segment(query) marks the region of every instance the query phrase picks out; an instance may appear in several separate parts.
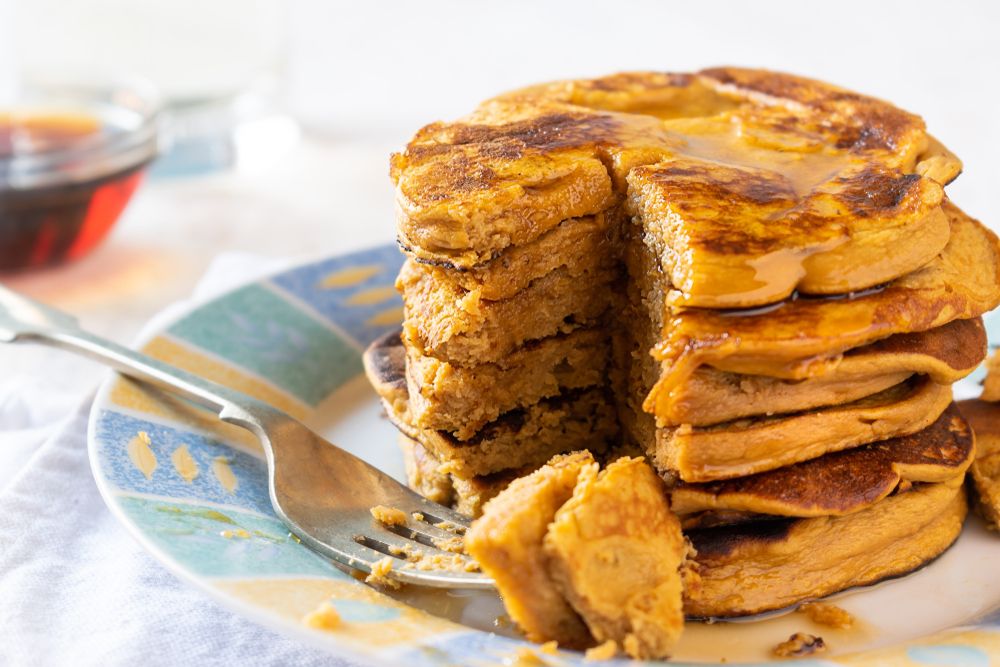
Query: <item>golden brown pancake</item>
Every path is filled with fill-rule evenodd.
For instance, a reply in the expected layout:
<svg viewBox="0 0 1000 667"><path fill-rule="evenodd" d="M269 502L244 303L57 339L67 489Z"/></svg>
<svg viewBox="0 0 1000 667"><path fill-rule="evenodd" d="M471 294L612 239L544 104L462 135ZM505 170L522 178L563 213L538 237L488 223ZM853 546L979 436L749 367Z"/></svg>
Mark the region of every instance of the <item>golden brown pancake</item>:
<svg viewBox="0 0 1000 667"><path fill-rule="evenodd" d="M791 300L759 311L717 311L693 309L650 315L665 322L661 339L651 352L662 365L660 377L643 406L655 415L666 413L672 390L686 381L697 368L706 365L725 371L794 379L820 375L841 361L842 352L899 333L926 331L955 320L975 318L1000 303L1000 247L996 235L948 203L945 208L952 221L952 236L944 252L923 268L873 292L852 298L830 299L824 298Z"/></svg>
<svg viewBox="0 0 1000 667"><path fill-rule="evenodd" d="M555 640L561 645L572 648L586 647L592 643L587 627L565 598L557 583L549 574L548 557L543 549L543 540L560 507L572 497L578 478L587 471L596 475L598 465L587 452L578 452L564 456L557 457L534 473L515 480L504 493L491 500L481 518L475 522L465 534L465 550L478 561L485 573L494 578L497 588L512 619L529 639L540 642Z"/></svg>
<svg viewBox="0 0 1000 667"><path fill-rule="evenodd" d="M398 437L398 442L403 459L407 482L410 488L432 501L447 506L454 506L457 501L452 476L440 470L440 463L428 455L425 449L417 442L400 433Z"/></svg>
<svg viewBox="0 0 1000 667"><path fill-rule="evenodd" d="M614 300L613 282L618 278L618 268L598 267L579 275L573 275L567 267L558 268L538 279L512 297L497 301L486 300L449 282L437 281L431 268L410 260L404 264L396 286L402 292L404 303L404 333L407 343L427 355L460 365L498 362L528 341L541 339L595 324Z"/></svg>
<svg viewBox="0 0 1000 667"><path fill-rule="evenodd" d="M943 249L949 238L948 220L940 208L944 192L936 181L870 164L847 167L831 164L826 168L835 176L803 196L786 172L791 164L774 170L735 163L732 167L708 160L674 159L635 169L629 174L629 210L635 215L673 287L668 300L671 304L716 308L742 308L779 301L796 290L810 294L843 294L884 283L926 264ZM849 231L836 222L846 218L853 222ZM886 244L893 246L893 252L885 253Z"/></svg>
<svg viewBox="0 0 1000 667"><path fill-rule="evenodd" d="M977 447L976 458L970 469L970 484L977 513L985 519L990 527L995 530L1000 529L1000 404L980 399L972 399L959 402L960 410L970 424L975 434Z"/></svg>
<svg viewBox="0 0 1000 667"><path fill-rule="evenodd" d="M685 598L685 613L695 617L735 617L780 609L855 586L867 585L914 571L943 553L958 538L968 508L962 483L939 483L915 486L907 492L894 494L862 511L844 516L777 520L692 531L687 534L694 545L701 583L697 596Z"/></svg>
<svg viewBox="0 0 1000 667"><path fill-rule="evenodd" d="M732 243L722 253L708 253L724 260L714 275L696 276L675 264L676 301L699 306L754 305L784 299L798 286L825 293L882 283L919 267L933 247L944 243L948 234L932 211L940 186L958 174L960 163L927 136L921 120L886 103L822 83L778 73L726 68L685 75L640 73L538 86L494 99L457 123L435 123L419 131L403 153L393 156L391 174L396 187L400 241L413 257L466 269L498 257L505 249L532 241L565 220L603 212L626 196L626 178L637 168L654 165L668 169L671 162L711 165L713 187L730 181L725 170L756 166L786 180L793 201L812 212L809 238L805 242L780 233L802 224L755 226L749 209L732 220ZM738 295L731 290L747 267L738 257L750 253L793 260L772 262L754 273L755 283ZM884 258L866 270L859 259L847 274L830 270L830 264L871 254L872 245L896 247L899 261ZM850 194L876 182L894 182L897 197L871 199ZM879 232L870 234L864 214L874 218L887 215ZM833 215L831 201L846 211L860 215ZM681 243L669 250L677 257L689 249ZM697 231L699 225L692 219L684 223Z"/></svg>
<svg viewBox="0 0 1000 667"><path fill-rule="evenodd" d="M688 484L679 482L671 491L671 508L681 516L703 513L732 512L794 517L839 516L861 511L880 501L898 488L917 483L936 483L961 478L973 460L975 450L972 432L953 403L931 426L915 433L827 455L767 472L718 482Z"/></svg>
<svg viewBox="0 0 1000 667"><path fill-rule="evenodd" d="M469 268L460 268L418 260L435 281L450 283L485 300L496 301L511 298L528 287L530 283L562 267L570 276L578 276L601 266L614 264L618 254L617 237L623 222L623 212L616 208L610 211L584 217L567 219L531 242L510 247L494 259Z"/></svg>
<svg viewBox="0 0 1000 667"><path fill-rule="evenodd" d="M672 392L664 421L668 425L691 424L696 426L709 425L755 415L788 413L850 402L900 383L912 374L924 374L937 384L952 384L975 370L986 354L986 336L981 317L969 320L957 320L924 332L897 334L868 345L846 351L838 363L821 375L794 380L721 371L708 366L699 367L685 383Z"/></svg>
<svg viewBox="0 0 1000 667"><path fill-rule="evenodd" d="M670 510L663 483L642 459L623 457L614 461L598 474L596 465L581 472L571 498L557 511L543 540L550 575L573 608L581 615L597 642L614 641L635 659L664 658L671 654L683 629L682 591L683 587L681 568L689 552L677 518ZM484 519L491 518L494 500L486 508ZM510 488L501 494L500 499L512 493Z"/></svg>
<svg viewBox="0 0 1000 667"><path fill-rule="evenodd" d="M986 367L987 374L983 382L983 388L980 399L984 401L993 402L1000 401L1000 354L995 353L987 360Z"/></svg>
<svg viewBox="0 0 1000 667"><path fill-rule="evenodd" d="M448 431L460 438L469 438L486 424L511 410L529 406L542 399L557 395L567 390L603 385L608 374L610 347L607 334L603 328L593 329L578 329L567 334L529 342L498 362L464 367L424 355L411 346L407 351L406 373L412 419L415 426Z"/></svg>
<svg viewBox="0 0 1000 667"><path fill-rule="evenodd" d="M682 426L657 430L653 449L655 466L662 472L677 474L682 481L698 482L728 479L770 470L864 444L917 432L933 423L952 401L951 386L937 384L918 376L881 392L853 402L791 415L749 418L707 427Z"/></svg>
<svg viewBox="0 0 1000 667"><path fill-rule="evenodd" d="M408 486L432 500L451 507L461 513L474 518L481 515L483 506L505 488L515 479L533 472L532 468L503 471L491 474L466 478L459 477L441 470L441 464L417 442L400 433L399 442L406 469Z"/></svg>
<svg viewBox="0 0 1000 667"><path fill-rule="evenodd" d="M414 426L404 374L404 350L398 341L389 336L378 340L366 350L363 358L367 376L381 398L389 419L402 433L419 442L441 463L444 469L465 478L488 474L512 468L537 467L555 455L574 449L588 449L596 453L602 452L617 439L618 427L614 404L608 398L604 387L569 391L540 401L530 406L505 413L469 437L461 440L448 432Z"/></svg>

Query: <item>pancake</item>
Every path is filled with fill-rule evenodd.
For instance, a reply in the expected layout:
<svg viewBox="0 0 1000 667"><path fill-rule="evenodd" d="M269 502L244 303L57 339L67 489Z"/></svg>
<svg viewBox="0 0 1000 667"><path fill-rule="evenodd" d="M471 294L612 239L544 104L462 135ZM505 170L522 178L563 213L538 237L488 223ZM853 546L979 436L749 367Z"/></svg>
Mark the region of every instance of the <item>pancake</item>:
<svg viewBox="0 0 1000 667"><path fill-rule="evenodd" d="M498 301L486 300L451 283L436 280L431 268L410 260L405 263L397 280L397 287L402 293L405 307L404 334L407 343L429 356L461 365L498 362L528 341L541 339L596 324L613 301L614 293L611 283L618 278L618 269L602 267L574 276L567 267L558 268L533 282L513 297Z"/></svg>
<svg viewBox="0 0 1000 667"><path fill-rule="evenodd" d="M657 467L662 473L675 474L685 482L703 482L745 476L816 458L825 454L922 430L935 421L952 401L951 386L936 384L923 377L917 376L891 388L854 402L791 415L749 418L706 427L683 426L657 429L654 444L645 443Z"/></svg>
<svg viewBox="0 0 1000 667"><path fill-rule="evenodd" d="M549 574L548 557L543 549L543 540L560 507L571 498L579 477L587 472L596 475L597 464L586 451L554 458L550 463L531 474L514 481L505 493L490 501L487 512L467 530L464 542L467 553L477 560L486 574L494 578L497 589L511 618L530 640L541 642L553 640L566 647L577 648L588 646L592 643L589 630L567 600L554 578Z"/></svg>
<svg viewBox="0 0 1000 667"><path fill-rule="evenodd" d="M719 308L744 308L780 301L796 290L809 294L841 294L879 285L923 266L942 250L949 238L949 222L940 208L944 192L937 182L870 163L847 168L830 159L824 170L836 174L826 183L819 179L813 189L804 195L786 172L799 168L789 164L768 168L741 165L737 156L732 167L709 160L676 159L635 169L628 174L630 211L642 228L672 286L668 301L673 305ZM851 220L849 230L838 223L845 219Z"/></svg>
<svg viewBox="0 0 1000 667"><path fill-rule="evenodd" d="M984 401L993 402L1000 401L1000 355L994 353L987 361L986 366L987 374L983 381L983 388L980 399Z"/></svg>
<svg viewBox="0 0 1000 667"><path fill-rule="evenodd" d="M996 235L948 203L945 208L951 218L952 236L944 252L923 268L876 291L851 298L796 299L759 311L715 311L696 309L651 314L652 322L666 321L661 339L651 352L661 364L661 375L644 403L644 409L657 415L667 414L672 390L684 383L697 368L706 365L725 371L790 379L819 376L841 361L843 352L895 334L925 331L959 319L975 318L1000 303L1000 247ZM662 294L652 299L654 305L663 303Z"/></svg>
<svg viewBox="0 0 1000 667"><path fill-rule="evenodd" d="M974 431L977 445L976 458L970 469L970 486L973 493L974 506L978 514L984 518L991 529L1000 531L1000 404L980 399L972 399L959 402L959 407Z"/></svg>
<svg viewBox="0 0 1000 667"><path fill-rule="evenodd" d="M435 281L450 283L463 290L475 293L479 298L496 301L513 297L526 288L535 280L564 267L569 275L577 276L602 265L612 264L617 254L616 239L622 224L622 212L616 209L594 215L565 220L533 241L510 247L493 259L468 268L456 268L448 265L418 260L433 277Z"/></svg>
<svg viewBox="0 0 1000 667"><path fill-rule="evenodd" d="M454 486L451 475L440 470L440 463L428 455L423 446L403 434L399 434L398 441L403 460L408 486L430 500L446 506L454 507L457 500Z"/></svg>
<svg viewBox="0 0 1000 667"><path fill-rule="evenodd" d="M682 590L685 584L681 569L689 553L678 519L670 510L663 483L642 459L623 457L615 460L598 473L595 466L581 471L572 495L555 514L544 537L544 550L550 575L563 595L584 620L597 642L613 641L634 659L665 658L671 654L683 630ZM487 506L483 521L493 517L495 503L511 494L515 483ZM532 499L521 497L529 507Z"/></svg>
<svg viewBox="0 0 1000 667"><path fill-rule="evenodd" d="M569 391L522 408L505 413L463 441L445 431L414 427L404 375L403 347L393 345L383 337L367 349L363 357L367 376L382 399L388 418L404 434L424 446L442 465L442 469L465 478L489 474L508 469L540 466L555 455L573 449L587 449L597 453L602 452L617 439L618 425L614 406L603 387Z"/></svg>
<svg viewBox="0 0 1000 667"><path fill-rule="evenodd" d="M687 532L697 552L695 559L702 582L697 594L685 598L685 612L692 617L736 617L780 609L856 586L868 585L912 572L942 554L958 537L968 510L962 483L939 483L913 486L908 492L893 494L865 510L844 516L764 521L746 525L706 529Z"/></svg>
<svg viewBox="0 0 1000 667"><path fill-rule="evenodd" d="M441 464L435 459L417 442L400 433L399 442L407 474L407 482L410 488L435 501L450 507L461 513L474 518L480 516L485 503L497 495L515 479L530 473L534 469L507 470L491 474L466 478L459 477L441 470Z"/></svg>
<svg viewBox="0 0 1000 667"><path fill-rule="evenodd" d="M817 82L770 72L718 70L692 75L631 74L589 82L601 88L617 88L615 105L590 107L581 100L605 99L601 95L567 96L565 90L586 82L568 82L496 98L456 124L437 123L420 130L402 154L393 155L392 176L396 187L401 245L414 257L465 269L499 257L508 248L533 241L563 220L604 211L629 193L636 214L652 196L639 182L625 183L644 169L671 172L696 164L707 171L700 184L724 187L736 182L729 172L755 165L775 187L750 187L750 198L788 212L793 219L763 226L754 223L758 211L743 209L728 218L724 235L681 215L683 229L664 248L664 257L714 264L711 272L700 272L682 262L669 262L676 304L706 307L745 307L779 301L797 289L824 294L855 290L886 282L918 268L947 241L948 232L939 211L940 185L958 174L960 163L926 135L921 119L881 102ZM790 96L763 101L755 88L778 87ZM717 202L708 192L683 184L685 194ZM883 199L863 195L878 188L891 194ZM645 101L651 95L657 100L654 115ZM897 250L889 255L880 251L888 244Z"/></svg>
<svg viewBox="0 0 1000 667"><path fill-rule="evenodd" d="M666 425L691 424L697 426L710 425L754 415L788 413L850 402L900 383L913 374L924 374L937 384L952 384L975 370L986 355L986 334L980 318L957 320L924 332L894 335L871 344L846 351L838 363L821 375L794 380L727 372L704 366L694 371L689 379L671 393L664 419Z"/></svg>
<svg viewBox="0 0 1000 667"><path fill-rule="evenodd" d="M407 350L406 373L412 419L415 426L450 431L460 438L468 438L490 421L511 410L532 405L541 399L557 395L565 390L578 389L604 384L608 373L610 348L607 333L602 329L578 329L570 333L530 342L510 354L499 362L465 367L424 355L412 347ZM397 334L395 344L401 345Z"/></svg>
<svg viewBox="0 0 1000 667"><path fill-rule="evenodd" d="M564 82L517 91L483 104L475 113L455 123L435 123L420 130L402 154L393 155L391 173L396 190L400 243L415 257L467 268L497 257L504 249L531 241L568 218L600 213L625 196L627 174L637 167L678 159L707 161L726 166L762 165L791 179L798 199L850 178L853 174L874 172L909 175L908 183L927 179L942 184L957 175L961 164L927 136L922 120L883 102L815 81L772 72L724 68L687 75L633 73L580 82ZM787 297L801 278L786 268L757 273L757 279L772 286L769 290L752 289L752 300L765 303ZM838 217L814 228L811 234L847 240L855 237L853 221ZM891 226L871 242L908 248L908 225ZM800 264L821 249L792 247L775 238L762 254L798 253ZM869 272L864 280L873 285L919 267L917 263L877 276ZM701 292L686 292L686 283L677 282L689 305L711 305L697 302ZM934 190L933 182L919 187Z"/></svg>
<svg viewBox="0 0 1000 667"><path fill-rule="evenodd" d="M933 424L916 433L830 454L801 463L754 475L718 482L688 484L679 482L671 491L671 507L675 513L684 516L706 513L745 513L792 517L842 516L864 510L879 502L897 489L917 483L935 483L962 478L973 459L975 450L972 432L953 403Z"/></svg>

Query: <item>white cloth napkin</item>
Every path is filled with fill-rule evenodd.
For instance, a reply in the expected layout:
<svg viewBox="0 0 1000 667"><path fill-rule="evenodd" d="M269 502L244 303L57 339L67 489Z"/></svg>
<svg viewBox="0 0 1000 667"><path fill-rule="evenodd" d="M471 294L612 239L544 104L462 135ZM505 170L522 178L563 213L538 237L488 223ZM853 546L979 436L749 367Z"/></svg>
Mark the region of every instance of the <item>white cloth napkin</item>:
<svg viewBox="0 0 1000 667"><path fill-rule="evenodd" d="M217 606L209 597L175 578L141 548L107 510L96 487L88 463L86 428L91 399L40 390L40 383L16 377L0 385L0 464L7 474L0 478L0 665L144 665L318 665L347 667L348 663L281 636ZM245 255L224 255L215 262L197 290L196 298L208 296L276 267Z"/></svg>

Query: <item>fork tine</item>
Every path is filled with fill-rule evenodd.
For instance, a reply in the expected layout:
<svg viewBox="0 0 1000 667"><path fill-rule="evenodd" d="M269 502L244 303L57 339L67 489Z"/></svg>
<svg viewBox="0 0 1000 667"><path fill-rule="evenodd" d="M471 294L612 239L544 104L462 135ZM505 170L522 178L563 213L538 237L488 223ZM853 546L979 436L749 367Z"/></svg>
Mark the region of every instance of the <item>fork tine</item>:
<svg viewBox="0 0 1000 667"><path fill-rule="evenodd" d="M376 533L355 535L355 541L381 554L380 561L382 556L389 555L407 562L415 562L418 557L427 556L432 558L436 557L451 560L461 560L467 562L474 562L465 555L447 551L412 540L390 531Z"/></svg>
<svg viewBox="0 0 1000 667"><path fill-rule="evenodd" d="M399 499L395 506L412 518L415 513L423 515L426 525L435 526L442 522L450 524L457 528L459 532L464 532L469 526L471 522L470 518L451 509L427 499L413 492L411 498Z"/></svg>
<svg viewBox="0 0 1000 667"><path fill-rule="evenodd" d="M386 573L387 577L406 583L431 586L491 589L494 585L492 580L478 571L478 566L473 570L465 570L466 565L475 564L474 560L463 554L440 549L409 538L392 529L397 526L387 527L376 522L371 530L355 536L354 540L364 547L379 554L378 560L383 560L387 556L394 558L393 567ZM440 531L454 539L454 534ZM420 563L423 559L427 566L422 568ZM366 571L372 571L370 565ZM454 563L454 568L447 566Z"/></svg>

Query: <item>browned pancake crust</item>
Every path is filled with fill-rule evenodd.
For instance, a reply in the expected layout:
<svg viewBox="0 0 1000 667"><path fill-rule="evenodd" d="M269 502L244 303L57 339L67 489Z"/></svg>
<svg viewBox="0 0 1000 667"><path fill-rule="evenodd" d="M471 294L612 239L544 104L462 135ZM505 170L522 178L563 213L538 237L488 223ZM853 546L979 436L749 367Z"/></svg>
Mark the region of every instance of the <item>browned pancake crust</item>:
<svg viewBox="0 0 1000 667"><path fill-rule="evenodd" d="M819 458L759 474L717 482L694 484L679 483L672 491L672 510L682 515L706 512L726 511L801 517L843 515L860 511L880 501L896 489L900 483L929 483L960 479L972 461L975 449L972 432L953 403L933 424L916 433L845 451L828 454Z"/></svg>
<svg viewBox="0 0 1000 667"><path fill-rule="evenodd" d="M629 208L642 227L674 289L670 293L670 304L717 308L751 307L781 300L795 291L811 294L837 294L864 289L893 279L928 263L946 244L950 233L947 218L940 209L943 191L935 181L877 166L841 167L823 162L812 169L837 175L804 195L799 189L801 185L782 171L809 169L800 164L782 167L724 166L712 161L673 159L659 164L638 168L629 173ZM747 165L756 163L752 156L746 156ZM885 253L885 246L893 246L893 253ZM842 224L844 219L852 220L848 228Z"/></svg>
<svg viewBox="0 0 1000 667"><path fill-rule="evenodd" d="M790 177L795 200L837 191L847 217L838 214L812 227L805 243L786 236L803 224L754 226L748 214L732 222L725 235L706 230L689 248L674 247L677 254L726 243L726 253L710 253L739 272L746 265L741 256L763 248L763 254L793 253L804 275L767 276L776 286L731 303L732 295L688 272L675 282L688 306L754 305L784 298L797 286L824 293L858 288L888 280L918 267L948 235L939 224L932 235L927 225L940 198L940 186L958 174L960 163L926 134L922 120L886 103L825 84L780 73L724 68L688 75L635 73L588 81L563 82L517 91L484 103L475 113L455 123L433 123L416 134L404 153L393 156L391 173L397 192L400 243L415 258L468 269L498 257L507 248L531 242L566 219L600 213L625 198L626 178L637 168L686 162L711 171L707 184L732 183L719 169L755 164ZM895 258L879 254L877 262L843 263L857 250L887 243L896 247ZM827 204L807 206L809 219L819 221L831 210ZM891 197L850 196L877 186ZM785 91L790 97L763 97L760 88ZM775 188L753 186L751 193L775 195ZM878 233L868 239L867 228L878 227Z"/></svg>
<svg viewBox="0 0 1000 667"><path fill-rule="evenodd" d="M662 364L662 374L643 407L656 414L666 412L670 392L704 364L726 371L794 378L819 375L838 362L843 351L898 333L925 331L958 319L973 319L1000 303L1000 247L996 235L948 203L945 208L952 220L952 235L946 250L927 266L876 291L856 298L792 300L758 312L731 312L694 309L668 313L661 341L652 352Z"/></svg>
<svg viewBox="0 0 1000 667"><path fill-rule="evenodd" d="M695 617L728 617L750 615L783 608L856 586L868 585L915 570L943 553L958 538L968 509L963 486L943 483L916 486L906 493L895 494L862 511L845 516L765 521L751 524L691 531L688 535L695 547L701 583L697 596L685 599L685 613Z"/></svg>

